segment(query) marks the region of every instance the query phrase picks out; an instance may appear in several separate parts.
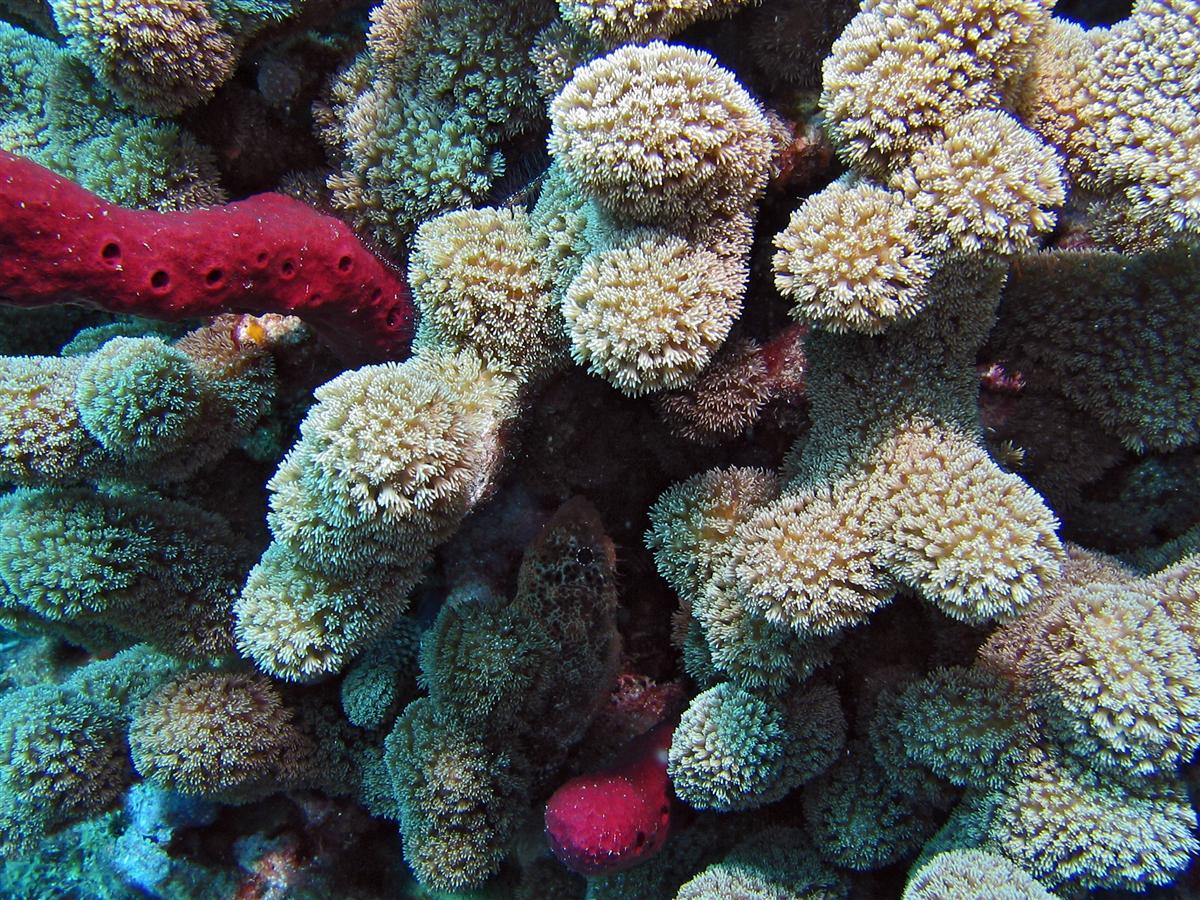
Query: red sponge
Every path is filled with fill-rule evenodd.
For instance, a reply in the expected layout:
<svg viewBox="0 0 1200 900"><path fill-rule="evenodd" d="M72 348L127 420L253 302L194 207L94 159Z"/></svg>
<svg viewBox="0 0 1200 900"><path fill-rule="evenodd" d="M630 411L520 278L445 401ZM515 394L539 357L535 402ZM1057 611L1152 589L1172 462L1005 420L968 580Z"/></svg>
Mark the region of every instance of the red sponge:
<svg viewBox="0 0 1200 900"><path fill-rule="evenodd" d="M667 754L674 728L674 722L665 722L629 743L614 767L574 778L558 789L547 803L545 814L546 833L550 847L561 862L578 873L589 876L613 873L636 865L650 858L661 849L669 833L671 798L667 767Z"/></svg>
<svg viewBox="0 0 1200 900"><path fill-rule="evenodd" d="M167 213L121 208L30 161L0 150L0 301L25 307L71 302L99 307L109 311L170 320L237 312L293 314L306 320L338 352L351 361L373 361L405 357L412 336L415 314L407 283L365 247L345 224L287 196L267 193L216 208Z"/></svg>

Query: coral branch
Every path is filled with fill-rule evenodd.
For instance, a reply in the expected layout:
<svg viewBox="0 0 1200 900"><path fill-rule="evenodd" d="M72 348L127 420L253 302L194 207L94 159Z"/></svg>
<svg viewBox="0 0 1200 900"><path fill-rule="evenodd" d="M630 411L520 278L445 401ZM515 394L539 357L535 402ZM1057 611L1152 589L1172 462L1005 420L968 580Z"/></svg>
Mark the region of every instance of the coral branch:
<svg viewBox="0 0 1200 900"><path fill-rule="evenodd" d="M31 161L0 150L0 299L18 306L41 306L72 301L118 312L171 320L236 312L295 314L307 320L341 355L358 361L404 357L412 334L414 313L407 284L364 247L347 226L290 198L269 192L221 207L171 213L126 209L109 203Z"/></svg>

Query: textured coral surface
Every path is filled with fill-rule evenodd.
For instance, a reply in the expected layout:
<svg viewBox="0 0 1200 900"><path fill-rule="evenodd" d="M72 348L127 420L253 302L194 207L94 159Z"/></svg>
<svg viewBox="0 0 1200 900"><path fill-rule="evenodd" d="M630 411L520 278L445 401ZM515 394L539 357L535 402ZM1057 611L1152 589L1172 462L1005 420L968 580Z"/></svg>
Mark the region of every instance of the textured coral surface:
<svg viewBox="0 0 1200 900"><path fill-rule="evenodd" d="M1200 592L1200 8L1193 0L0 0L0 896L12 898L622 900L1007 900L1199 897Z"/></svg>

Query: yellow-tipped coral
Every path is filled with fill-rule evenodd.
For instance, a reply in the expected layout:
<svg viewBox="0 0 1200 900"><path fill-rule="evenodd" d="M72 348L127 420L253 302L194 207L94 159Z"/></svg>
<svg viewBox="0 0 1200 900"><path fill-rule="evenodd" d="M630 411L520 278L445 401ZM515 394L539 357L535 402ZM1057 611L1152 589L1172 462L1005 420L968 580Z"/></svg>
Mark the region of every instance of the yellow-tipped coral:
<svg viewBox="0 0 1200 900"><path fill-rule="evenodd" d="M551 286L537 255L528 215L520 209L482 209L453 212L423 223L418 230L409 269L409 278L420 313L417 346L433 349L475 351L489 365L521 372L525 378L541 380L567 364L561 313L552 301Z"/></svg>
<svg viewBox="0 0 1200 900"><path fill-rule="evenodd" d="M740 297L747 273L739 261L690 244L678 235L645 229L633 232L621 245L589 257L567 291L562 307L576 360L630 396L678 387L694 378L720 347L740 309Z"/></svg>
<svg viewBox="0 0 1200 900"><path fill-rule="evenodd" d="M719 66L710 55L688 48L655 42L645 46L626 46L579 69L551 106L550 149L572 181L615 213L640 222L684 224L710 218L717 210L740 210L764 185L770 149L767 121L755 103L729 72Z"/></svg>
<svg viewBox="0 0 1200 900"><path fill-rule="evenodd" d="M807 199L792 215L788 227L775 238L775 283L780 292L793 301L792 317L835 331L853 331L878 335L893 321L909 318L922 308L926 299L924 291L932 266L923 238L916 231L917 210L903 195L863 182L852 184L836 183Z"/></svg>
<svg viewBox="0 0 1200 900"><path fill-rule="evenodd" d="M959 250L1010 253L1032 247L1036 237L1049 231L1055 224L1054 210L1065 201L1064 178L1057 153L1005 112L980 110L963 114L946 123L940 133L915 149L908 166L891 180L921 214L929 238Z"/></svg>

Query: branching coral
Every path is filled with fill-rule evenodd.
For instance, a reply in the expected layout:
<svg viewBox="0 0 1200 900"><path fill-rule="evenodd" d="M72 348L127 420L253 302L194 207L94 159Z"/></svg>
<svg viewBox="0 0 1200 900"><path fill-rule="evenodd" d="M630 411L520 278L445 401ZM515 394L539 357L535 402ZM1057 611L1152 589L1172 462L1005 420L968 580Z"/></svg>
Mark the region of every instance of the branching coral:
<svg viewBox="0 0 1200 900"><path fill-rule="evenodd" d="M891 179L922 217L927 238L960 250L1008 253L1031 248L1037 236L1048 232L1055 224L1054 210L1065 201L1065 186L1057 153L1010 116L999 111L975 110L949 120L938 135L915 148L906 167Z"/></svg>
<svg viewBox="0 0 1200 900"><path fill-rule="evenodd" d="M979 850L950 850L935 855L911 875L905 887L904 900L937 900L941 898L955 898L961 900L992 898L999 900L1053 900L1053 896L1026 872L1003 856Z"/></svg>
<svg viewBox="0 0 1200 900"><path fill-rule="evenodd" d="M328 179L334 207L386 245L399 250L420 220L478 200L504 169L503 157L494 148L500 139L518 134L537 120L539 99L527 58L535 34L548 20L552 5L545 0L531 4L507 2L472 4L454 0L429 0L416 9L405 0L393 0L380 8L368 34L368 51L343 73L333 90L332 105L326 112L322 137L342 159L341 169Z"/></svg>
<svg viewBox="0 0 1200 900"><path fill-rule="evenodd" d="M809 198L793 213L788 227L775 238L775 283L780 292L794 301L793 316L835 331L854 331L878 335L893 321L911 317L924 306L924 290L932 266L923 240L917 235L914 224L918 211L900 195L864 182L852 185L837 183Z"/></svg>
<svg viewBox="0 0 1200 900"><path fill-rule="evenodd" d="M552 104L550 148L572 181L613 212L639 222L686 223L711 216L716 210L737 211L760 190L765 179L765 159L769 152L766 121L753 101L730 74L701 52L656 42L644 47L630 46L618 50L581 68Z"/></svg>
<svg viewBox="0 0 1200 900"><path fill-rule="evenodd" d="M249 799L259 792L277 790L302 773L310 755L304 737L297 730L276 688L264 676L213 672L198 672L185 674L160 686L136 711L128 735L134 767L142 776L167 789L193 795Z"/></svg>
<svg viewBox="0 0 1200 900"><path fill-rule="evenodd" d="M159 893L362 895L379 875L402 894L474 890L511 897L869 897L906 896L1069 896L1170 884L1200 849L1183 783L1200 744L1200 578L1194 544L1198 439L1193 318L1199 22L1192 0L1138 0L1124 21L1088 30L1051 18L1049 0L874 0L858 4L695 0L385 0L370 11L282 0L150 0L135 10L94 0L52 0L61 33L26 0L0 0L3 13L54 38L0 23L0 146L29 158L0 157L0 293L24 306L79 302L173 318L229 311L191 332L91 311L78 337L79 315L4 316L8 359L0 370L0 625L41 639L0 638L0 891L17 895ZM213 799L177 840L137 808L167 790ZM1166 568L1146 574L1059 541L1063 536ZM840 24L853 18L825 65L820 97L803 87ZM399 845L366 815L399 822Z"/></svg>
<svg viewBox="0 0 1200 900"><path fill-rule="evenodd" d="M806 634L830 634L861 621L890 598L897 580L913 586L951 616L973 623L1015 612L1031 603L1041 580L1057 571L1059 552L1054 518L1026 484L999 469L975 442L972 346L981 341L991 318L978 292L997 290L994 275L986 266L973 272L940 273L933 289L938 302L921 316L877 339L814 333L809 341L814 428L795 464L798 476L779 499L761 509L740 527L732 552L737 580L751 610ZM874 386L881 383L911 385L905 396L886 395ZM879 376L891 367L896 380Z"/></svg>
<svg viewBox="0 0 1200 900"><path fill-rule="evenodd" d="M749 809L777 801L796 787L818 775L836 759L844 742L845 723L834 690L821 685L791 699L787 706L758 697L731 683L723 683L697 696L684 713L671 744L668 769L677 795L695 808L726 811Z"/></svg>

